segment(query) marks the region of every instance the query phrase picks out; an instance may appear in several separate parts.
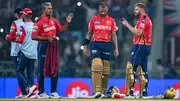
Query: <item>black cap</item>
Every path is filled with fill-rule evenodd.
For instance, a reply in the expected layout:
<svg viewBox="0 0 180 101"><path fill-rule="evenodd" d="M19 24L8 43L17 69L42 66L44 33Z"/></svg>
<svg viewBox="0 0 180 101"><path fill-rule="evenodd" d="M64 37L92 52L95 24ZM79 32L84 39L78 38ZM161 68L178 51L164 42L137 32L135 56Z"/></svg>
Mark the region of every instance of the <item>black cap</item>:
<svg viewBox="0 0 180 101"><path fill-rule="evenodd" d="M14 10L14 14L15 13L21 14L23 10L20 8L18 8Z"/></svg>

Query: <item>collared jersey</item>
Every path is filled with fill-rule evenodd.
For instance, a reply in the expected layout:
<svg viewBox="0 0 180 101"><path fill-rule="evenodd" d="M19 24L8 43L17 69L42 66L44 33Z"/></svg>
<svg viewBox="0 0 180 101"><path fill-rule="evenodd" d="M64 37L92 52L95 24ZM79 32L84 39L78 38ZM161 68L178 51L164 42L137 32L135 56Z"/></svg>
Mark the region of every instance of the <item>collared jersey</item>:
<svg viewBox="0 0 180 101"><path fill-rule="evenodd" d="M151 45L152 41L152 23L150 19L146 13L145 15L143 15L139 18L135 27L137 29L142 29L143 30L143 34L139 36L138 36L134 34L133 43L134 44L140 44L147 45Z"/></svg>
<svg viewBox="0 0 180 101"><path fill-rule="evenodd" d="M51 19L46 18L43 14L36 23L35 23L33 31L32 36L37 36L37 35L45 37L52 36L52 37L56 37L56 30L60 31L62 28L62 27L57 21L57 20L52 17L49 18Z"/></svg>
<svg viewBox="0 0 180 101"><path fill-rule="evenodd" d="M92 17L90 20L89 24L88 29L93 31L93 34L91 40L94 41L109 42L110 42L111 37L111 33L114 32L116 32L118 29L116 25L115 20L111 17L107 15L105 18L101 18L99 14L97 15Z"/></svg>

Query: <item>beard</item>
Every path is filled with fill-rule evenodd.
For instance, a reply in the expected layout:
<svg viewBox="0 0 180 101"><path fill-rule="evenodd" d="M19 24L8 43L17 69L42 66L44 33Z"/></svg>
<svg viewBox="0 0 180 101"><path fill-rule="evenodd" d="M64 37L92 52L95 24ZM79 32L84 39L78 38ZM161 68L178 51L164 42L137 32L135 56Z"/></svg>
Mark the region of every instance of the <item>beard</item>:
<svg viewBox="0 0 180 101"><path fill-rule="evenodd" d="M138 11L135 15L136 18L139 18L141 15L140 11L139 13Z"/></svg>
<svg viewBox="0 0 180 101"><path fill-rule="evenodd" d="M104 17L108 14L100 14L101 17Z"/></svg>

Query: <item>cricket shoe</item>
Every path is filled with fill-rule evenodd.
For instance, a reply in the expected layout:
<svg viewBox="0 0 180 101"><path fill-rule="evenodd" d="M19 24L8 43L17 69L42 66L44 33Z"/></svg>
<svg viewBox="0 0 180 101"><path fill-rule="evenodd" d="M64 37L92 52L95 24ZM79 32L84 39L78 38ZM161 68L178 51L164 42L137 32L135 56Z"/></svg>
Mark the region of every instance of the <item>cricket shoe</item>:
<svg viewBox="0 0 180 101"><path fill-rule="evenodd" d="M39 100L40 99L45 99L49 98L49 97L46 92L44 92L38 95Z"/></svg>
<svg viewBox="0 0 180 101"><path fill-rule="evenodd" d="M134 96L128 95L130 96L126 96L123 98L133 99L137 97Z"/></svg>
<svg viewBox="0 0 180 101"><path fill-rule="evenodd" d="M97 98L99 98L103 95L99 92L96 92L94 96L92 97Z"/></svg>
<svg viewBox="0 0 180 101"><path fill-rule="evenodd" d="M22 93L21 93L14 98L22 98L23 94L22 96Z"/></svg>
<svg viewBox="0 0 180 101"><path fill-rule="evenodd" d="M103 94L100 94L102 95L98 98L108 98Z"/></svg>
<svg viewBox="0 0 180 101"><path fill-rule="evenodd" d="M57 99L62 97L60 96L59 96L57 92L53 92L50 94L50 98L52 98Z"/></svg>
<svg viewBox="0 0 180 101"><path fill-rule="evenodd" d="M34 85L27 90L29 90L27 95L27 99L28 98L34 94L34 91L35 93L38 89L37 86Z"/></svg>
<svg viewBox="0 0 180 101"><path fill-rule="evenodd" d="M29 97L27 98L33 99L37 99L38 98L38 94L35 94Z"/></svg>

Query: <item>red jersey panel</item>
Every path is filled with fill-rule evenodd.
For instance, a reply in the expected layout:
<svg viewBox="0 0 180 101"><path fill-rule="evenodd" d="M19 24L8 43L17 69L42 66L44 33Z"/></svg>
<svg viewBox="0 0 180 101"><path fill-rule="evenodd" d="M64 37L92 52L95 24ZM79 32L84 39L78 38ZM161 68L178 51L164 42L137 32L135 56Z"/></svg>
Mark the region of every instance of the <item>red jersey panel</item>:
<svg viewBox="0 0 180 101"><path fill-rule="evenodd" d="M56 30L60 31L62 28L62 26L56 21L57 20L51 17L50 18L50 19L47 18L43 15L42 15L37 22L36 24L35 22L33 33L32 31L32 36L37 36L37 35L45 37L51 36L56 37Z"/></svg>
<svg viewBox="0 0 180 101"><path fill-rule="evenodd" d="M8 36L7 35L7 40L10 41L14 40L16 37L17 27L16 29L16 24L13 22L11 25L10 32Z"/></svg>
<svg viewBox="0 0 180 101"><path fill-rule="evenodd" d="M119 29L117 27L114 19L107 15L105 18L101 18L100 15L96 15L98 16L93 16L90 21L89 24L88 29L93 31L93 34L91 40L94 41L109 42L110 42L111 37L111 33L114 32L115 32Z"/></svg>
<svg viewBox="0 0 180 101"><path fill-rule="evenodd" d="M134 34L133 43L134 44L138 44L151 45L152 41L152 23L150 19L146 13L145 15L144 15L139 18L137 23L135 27L137 29L142 29L143 30L143 34L139 36L138 36Z"/></svg>

